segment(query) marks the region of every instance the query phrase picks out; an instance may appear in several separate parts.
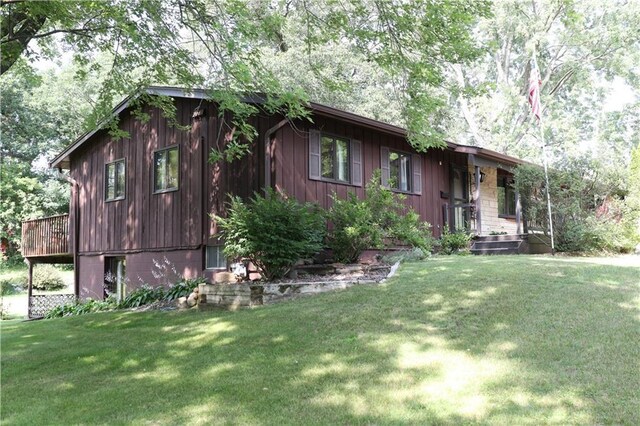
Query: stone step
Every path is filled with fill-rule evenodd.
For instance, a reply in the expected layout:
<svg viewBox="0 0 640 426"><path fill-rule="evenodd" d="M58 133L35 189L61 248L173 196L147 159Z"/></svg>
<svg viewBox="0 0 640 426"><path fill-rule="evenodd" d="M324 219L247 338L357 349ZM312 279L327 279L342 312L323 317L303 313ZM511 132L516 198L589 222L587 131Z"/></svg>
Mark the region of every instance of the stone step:
<svg viewBox="0 0 640 426"><path fill-rule="evenodd" d="M526 234L505 234L501 235L491 235L479 236L475 237L474 241L503 241L518 240L522 240L526 238Z"/></svg>
<svg viewBox="0 0 640 426"><path fill-rule="evenodd" d="M471 253L475 255L504 255L517 254L519 253L517 248L488 248L476 249L472 248Z"/></svg>
<svg viewBox="0 0 640 426"><path fill-rule="evenodd" d="M522 242L522 240L506 240L504 241L475 241L472 246L472 248L477 249L505 248L518 248Z"/></svg>

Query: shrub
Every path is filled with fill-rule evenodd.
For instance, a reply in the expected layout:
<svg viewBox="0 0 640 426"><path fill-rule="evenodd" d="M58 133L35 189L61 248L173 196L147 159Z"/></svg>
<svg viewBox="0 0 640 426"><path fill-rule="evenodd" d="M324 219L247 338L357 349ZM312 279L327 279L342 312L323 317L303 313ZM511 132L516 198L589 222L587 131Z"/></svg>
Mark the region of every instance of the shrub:
<svg viewBox="0 0 640 426"><path fill-rule="evenodd" d="M329 238L329 245L333 252L333 256L336 261L348 263L355 262L363 251L370 248L382 248L384 236L382 228L377 222L372 211L364 200L359 200L355 194L349 193L345 200L339 199L333 194L333 205L329 213L329 219L333 226Z"/></svg>
<svg viewBox="0 0 640 426"><path fill-rule="evenodd" d="M200 284L206 282L204 278L200 277L193 279L184 279L175 284L171 285L169 289L165 293L164 298L169 301L177 299L181 297L187 296L192 293L195 288Z"/></svg>
<svg viewBox="0 0 640 426"><path fill-rule="evenodd" d="M8 279L0 279L0 296L10 295L18 293L23 290L22 285L16 283L12 280Z"/></svg>
<svg viewBox="0 0 640 426"><path fill-rule="evenodd" d="M640 208L634 204L634 195L638 191L634 183L634 173L633 164L629 173L628 182L611 170L601 170L600 166L591 162L575 161L570 165L549 171L549 190L552 206L552 218L557 251L576 252L592 252L605 251L624 252L631 251L638 242L640 237L637 232L637 221L640 216ZM547 212L546 189L543 170L539 167L528 165L520 165L515 170L515 183L521 197L524 215L529 226L538 226L545 230L549 229ZM638 154L638 161L640 165L640 154ZM638 174L640 180L640 172L634 172Z"/></svg>
<svg viewBox="0 0 640 426"><path fill-rule="evenodd" d="M394 192L380 184L380 173L378 169L373 175L366 187L366 198L360 201L354 193L349 193L346 199L339 199L334 193L333 197L333 205L329 213L329 219L333 226L329 238L329 246L333 251L335 260L348 263L356 262L362 252L367 249L380 249L389 245L406 245L419 248L426 252L431 252L433 242L429 223L421 222L417 213L403 204L405 196Z"/></svg>
<svg viewBox="0 0 640 426"><path fill-rule="evenodd" d="M128 295L118 305L119 308L133 308L152 303L165 298L165 290L161 287L153 287L147 284L145 284L136 289Z"/></svg>
<svg viewBox="0 0 640 426"><path fill-rule="evenodd" d="M238 197L231 197L227 218L217 217L224 239L224 254L233 259L247 258L259 268L263 277L270 280L284 276L299 259L309 257L322 249L326 228L325 216L316 204L301 204L279 193L272 191L265 197L255 193L251 200L245 203Z"/></svg>
<svg viewBox="0 0 640 426"><path fill-rule="evenodd" d="M0 278L0 295L9 295L18 293L22 291L26 288L27 282L27 272L20 270L17 271L7 270L1 274L2 278Z"/></svg>
<svg viewBox="0 0 640 426"><path fill-rule="evenodd" d="M472 235L464 231L459 231L451 232L448 227L445 227L439 243L441 253L449 255L452 254L464 254L469 252L470 243L472 238Z"/></svg>
<svg viewBox="0 0 640 426"><path fill-rule="evenodd" d="M43 264L41 265L36 265L33 270L33 288L39 290L49 291L62 289L66 287L66 285L59 271L52 265Z"/></svg>

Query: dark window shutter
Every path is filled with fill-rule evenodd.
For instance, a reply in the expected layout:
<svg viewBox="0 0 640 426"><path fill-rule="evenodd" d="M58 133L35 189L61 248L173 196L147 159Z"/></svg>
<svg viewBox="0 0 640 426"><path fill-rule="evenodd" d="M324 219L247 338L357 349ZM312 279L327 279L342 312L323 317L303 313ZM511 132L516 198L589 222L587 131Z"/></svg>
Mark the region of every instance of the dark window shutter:
<svg viewBox="0 0 640 426"><path fill-rule="evenodd" d="M363 182L362 157L362 145L361 141L355 140L351 140L351 173L352 179L351 184L358 186L362 186Z"/></svg>
<svg viewBox="0 0 640 426"><path fill-rule="evenodd" d="M321 155L320 136L320 132L316 130L310 130L309 135L309 179L317 180L321 180Z"/></svg>
<svg viewBox="0 0 640 426"><path fill-rule="evenodd" d="M382 146L381 149L381 184L386 187L389 187L390 171L389 152L389 148Z"/></svg>
<svg viewBox="0 0 640 426"><path fill-rule="evenodd" d="M413 181L412 183L413 193L418 194L422 194L422 158L420 154L413 154L412 157Z"/></svg>

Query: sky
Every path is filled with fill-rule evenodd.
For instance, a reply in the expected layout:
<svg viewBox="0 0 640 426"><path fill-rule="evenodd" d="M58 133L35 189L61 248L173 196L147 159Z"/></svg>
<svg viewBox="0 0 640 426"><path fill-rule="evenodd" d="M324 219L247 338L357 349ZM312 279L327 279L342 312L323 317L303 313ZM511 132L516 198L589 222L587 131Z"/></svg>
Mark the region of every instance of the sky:
<svg viewBox="0 0 640 426"><path fill-rule="evenodd" d="M610 84L606 84L604 86L610 85L611 91L605 100L603 108L606 112L621 110L628 104L638 100L638 96L632 88L626 84L622 78L616 76Z"/></svg>

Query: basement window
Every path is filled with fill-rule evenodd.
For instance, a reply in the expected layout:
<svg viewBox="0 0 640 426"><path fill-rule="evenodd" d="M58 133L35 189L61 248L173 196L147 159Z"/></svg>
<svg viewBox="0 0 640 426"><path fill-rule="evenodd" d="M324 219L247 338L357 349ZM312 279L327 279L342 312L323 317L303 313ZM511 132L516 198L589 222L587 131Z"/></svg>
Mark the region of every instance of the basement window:
<svg viewBox="0 0 640 426"><path fill-rule="evenodd" d="M206 269L226 269L227 265L227 261L223 251L223 246L218 245L216 246L206 246Z"/></svg>

